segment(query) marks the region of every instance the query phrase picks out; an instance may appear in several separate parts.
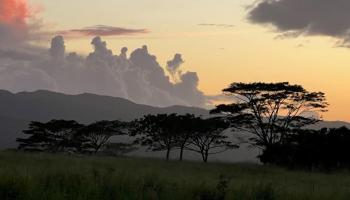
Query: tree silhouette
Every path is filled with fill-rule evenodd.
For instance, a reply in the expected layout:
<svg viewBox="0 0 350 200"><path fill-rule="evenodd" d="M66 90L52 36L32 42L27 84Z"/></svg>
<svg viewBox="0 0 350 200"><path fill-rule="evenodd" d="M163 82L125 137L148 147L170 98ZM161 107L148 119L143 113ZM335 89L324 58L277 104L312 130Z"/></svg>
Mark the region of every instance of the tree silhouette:
<svg viewBox="0 0 350 200"><path fill-rule="evenodd" d="M191 146L188 147L188 149L195 152L200 153L204 162L207 162L209 155L221 153L231 149L238 148L239 146L232 143L227 136L224 131L229 128L230 124L221 118L215 117L217 118L212 118L206 119L196 118L195 127L196 131L192 135L190 141Z"/></svg>
<svg viewBox="0 0 350 200"><path fill-rule="evenodd" d="M190 144L191 138L196 130L196 125L197 119L194 115L188 114L186 115L180 115L176 117L178 118L173 120L173 123L176 123L175 128L176 126L175 133L176 141L177 145L176 145L179 149L180 150L179 155L179 160L182 161L183 159L184 151Z"/></svg>
<svg viewBox="0 0 350 200"><path fill-rule="evenodd" d="M147 146L148 150L155 151L166 151L166 160L169 160L171 150L177 146L177 140L176 133L180 126L177 124L178 116L175 114L161 114L157 115L148 115L141 119L136 121L134 124L135 128L133 130L133 135L140 135L135 141L143 146Z"/></svg>
<svg viewBox="0 0 350 200"><path fill-rule="evenodd" d="M310 170L316 169L319 170L326 170L328 171L333 169L346 168L350 167L350 160L348 155L350 151L350 130L345 127L340 127L342 128L330 129L324 128L320 130L307 130L303 129L299 130L294 130L292 134L288 135L286 142L282 144L276 144L268 147L259 157L262 162L290 168L302 168Z"/></svg>
<svg viewBox="0 0 350 200"><path fill-rule="evenodd" d="M61 152L69 150L76 150L79 145L79 141L73 139L78 130L84 126L75 121L57 120L52 120L46 123L36 122L34 121L29 124L29 129L22 132L30 137L24 139L22 138L17 138L17 142L20 143L18 148L21 150L36 151Z"/></svg>
<svg viewBox="0 0 350 200"><path fill-rule="evenodd" d="M275 83L234 83L222 91L226 94L233 97L235 103L227 105L220 105L210 112L216 114L225 114L230 121L232 127L236 130L243 131L252 134L246 142L258 147L264 149L272 145L284 142L290 129L299 129L307 125L317 123L321 117L315 115L325 112L328 105L325 98L325 94L321 92L309 92L299 85L292 85L287 82Z"/></svg>
<svg viewBox="0 0 350 200"><path fill-rule="evenodd" d="M85 143L83 148L92 148L94 153L98 153L102 147L106 145L109 141L110 138L115 135L123 135L127 133L127 124L123 122L117 121L98 121L87 126L80 130L79 135L79 137L83 139Z"/></svg>

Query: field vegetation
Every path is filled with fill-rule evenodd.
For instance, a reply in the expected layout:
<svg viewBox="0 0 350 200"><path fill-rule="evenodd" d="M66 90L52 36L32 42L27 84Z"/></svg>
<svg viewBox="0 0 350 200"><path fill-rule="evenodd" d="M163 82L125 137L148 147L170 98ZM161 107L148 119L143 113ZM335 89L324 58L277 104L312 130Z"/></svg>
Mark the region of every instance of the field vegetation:
<svg viewBox="0 0 350 200"><path fill-rule="evenodd" d="M292 171L265 165L211 163L168 161L153 159L121 157L109 157L77 156L57 154L5 152L0 152L0 200L37 200L41 199L50 200L102 200L175 199L196 199L203 200L242 199L246 200L253 199L261 200L280 199L300 200L315 199L319 200L326 199L350 199L350 173L346 171L340 171L330 174L306 171Z"/></svg>

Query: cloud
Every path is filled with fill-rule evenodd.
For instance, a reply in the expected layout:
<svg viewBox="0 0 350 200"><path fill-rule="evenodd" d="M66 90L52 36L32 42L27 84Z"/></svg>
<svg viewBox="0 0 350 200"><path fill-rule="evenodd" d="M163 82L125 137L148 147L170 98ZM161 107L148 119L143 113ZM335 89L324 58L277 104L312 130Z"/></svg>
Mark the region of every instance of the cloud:
<svg viewBox="0 0 350 200"><path fill-rule="evenodd" d="M179 81L179 77L182 75L182 71L180 69L181 65L185 62L184 61L181 54L175 54L175 55L173 59L168 61L167 63L167 67L166 68L169 73L171 76L173 80L173 81L177 82Z"/></svg>
<svg viewBox="0 0 350 200"><path fill-rule="evenodd" d="M261 0L254 4L251 8L248 15L249 20L254 23L263 25L268 24L274 27L285 36L289 36L296 37L301 35L312 36L319 35L337 38L339 45L348 46L350 41L350 21L348 20L350 17L350 1L346 0Z"/></svg>
<svg viewBox="0 0 350 200"><path fill-rule="evenodd" d="M22 0L0 0L0 22L4 24L14 24L20 26L25 26L26 22L25 22L28 17L30 16L30 13L26 2Z"/></svg>
<svg viewBox="0 0 350 200"><path fill-rule="evenodd" d="M6 58L14 60L33 60L37 58L37 55L29 52L23 51L14 50L10 49L1 49L0 47L0 58Z"/></svg>
<svg viewBox="0 0 350 200"><path fill-rule="evenodd" d="M37 12L29 7L26 0L0 0L0 40L1 48L5 48L8 47L12 48L22 46L26 46L30 42L39 40L46 39L49 34L50 33L42 31L44 25L40 19L36 17Z"/></svg>
<svg viewBox="0 0 350 200"><path fill-rule="evenodd" d="M14 92L31 91L42 89L71 94L91 93L126 98L138 103L159 106L183 105L192 106L206 106L206 97L198 88L199 78L196 72L182 72L181 66L183 62L181 54L177 54L168 63L167 67L162 67L158 62L156 56L151 54L147 46L136 49L129 55L126 47L121 48L120 53L115 54L108 46L107 42L100 37L94 37L91 42L93 51L86 56L82 56L75 52L67 52L64 36L71 37L73 33L83 36L102 35L102 36L142 34L149 32L144 29L128 29L105 26L97 26L67 31L65 35L59 35L52 38L50 47L46 49L33 45L33 41L46 39L50 32L41 30L43 22L32 17L25 0L0 0L0 88ZM166 75L165 68L177 74L178 79L175 83Z"/></svg>
<svg viewBox="0 0 350 200"><path fill-rule="evenodd" d="M57 91L58 88L56 82L48 73L43 70L39 68L33 68L22 63L18 63L5 66L1 61L0 70L0 82L1 88L14 92L29 91L33 91L42 89L45 90Z"/></svg>
<svg viewBox="0 0 350 200"><path fill-rule="evenodd" d="M54 58L57 59L63 59L65 55L65 49L64 38L61 36L57 36L53 38L51 42L51 46L49 50L50 55Z"/></svg>
<svg viewBox="0 0 350 200"><path fill-rule="evenodd" d="M133 29L117 27L102 25L97 25L95 26L87 27L80 29L74 29L65 31L61 31L57 34L60 34L67 37L72 37L91 36L119 36L144 34L149 33L149 30L145 29Z"/></svg>
<svg viewBox="0 0 350 200"><path fill-rule="evenodd" d="M25 1L15 0L0 0L0 44L3 46L11 45L15 45L26 39L28 34L28 29L27 20L30 16L28 7Z"/></svg>
<svg viewBox="0 0 350 200"><path fill-rule="evenodd" d="M158 62L156 57L150 53L147 46L144 46L135 50L128 56L126 47L122 48L119 54L115 54L108 48L108 44L100 37L93 38L91 42L93 50L87 57L81 56L74 52L70 53L66 51L64 38L61 36L55 36L51 42L51 47L44 52L38 51L32 56L23 53L18 49L7 52L0 53L0 88L16 92L21 91L31 91L39 89L46 89L69 94L91 93L126 98L138 103L146 104L156 106L186 105L189 106L205 106L206 102L206 97L198 88L199 79L197 73L193 72L185 72L179 76L179 81L175 83L171 82L169 77L165 73L164 69ZM171 63L172 65L176 65L176 69L180 70L180 61L183 59L177 53Z"/></svg>
<svg viewBox="0 0 350 200"><path fill-rule="evenodd" d="M235 27L235 25L229 24L221 24L207 23L200 23L202 24L198 24L198 26L205 26L220 27L227 28L231 28Z"/></svg>

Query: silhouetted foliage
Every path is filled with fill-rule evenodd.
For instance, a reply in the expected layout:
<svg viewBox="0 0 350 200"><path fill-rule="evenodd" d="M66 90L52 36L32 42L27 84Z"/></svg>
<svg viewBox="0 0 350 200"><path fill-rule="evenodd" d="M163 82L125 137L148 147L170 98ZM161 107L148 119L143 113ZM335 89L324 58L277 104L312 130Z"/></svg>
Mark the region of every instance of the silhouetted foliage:
<svg viewBox="0 0 350 200"><path fill-rule="evenodd" d="M293 132L293 134L288 135L286 142L282 144L276 144L268 147L259 158L264 163L268 163L291 168L304 168L310 170L316 169L325 170L329 170L339 168L346 168L350 167L350 161L349 157L350 149L350 130L345 127L334 129L329 129L325 128L320 130L297 130Z"/></svg>
<svg viewBox="0 0 350 200"><path fill-rule="evenodd" d="M36 122L31 122L29 125L29 129L22 132L30 137L23 139L19 138L16 140L20 143L19 146L19 150L36 151L58 152L71 151L77 151L81 145L81 141L76 135L78 130L84 126L75 121L57 120L52 120L46 123Z"/></svg>
<svg viewBox="0 0 350 200"><path fill-rule="evenodd" d="M79 131L79 137L84 140L83 148L86 149L93 149L94 154L95 153L99 152L101 148L107 144L112 136L118 135L122 135L127 134L127 127L126 129L127 124L123 122L117 121L99 121L86 126Z"/></svg>
<svg viewBox="0 0 350 200"><path fill-rule="evenodd" d="M198 118L193 115L187 114L188 115L183 115L177 116L176 125L177 126L175 135L176 137L176 147L179 148L179 160L181 161L183 160L184 152L191 143L191 140L198 127L197 128L198 123L197 125Z"/></svg>
<svg viewBox="0 0 350 200"><path fill-rule="evenodd" d="M166 114L160 115L149 115L135 122L135 127L133 131L134 136L138 135L136 142L146 147L150 150L155 151L166 151L166 158L168 161L172 149L179 149L180 154L179 158L181 161L185 150L193 151L201 154L203 161L207 162L209 155L221 153L230 149L237 148L237 145L233 145L229 140L228 136L223 133L228 128L230 124L221 118L216 118L204 119L188 114L186 115Z"/></svg>
<svg viewBox="0 0 350 200"><path fill-rule="evenodd" d="M61 152L88 153L92 152L96 153L109 142L110 136L127 134L127 123L116 121L101 121L85 126L74 121L58 120L52 120L46 123L36 122L31 122L29 125L29 129L22 132L30 136L26 138L18 138L19 145L18 149L28 151L37 151L54 152L52 153ZM123 149L126 150L126 143Z"/></svg>
<svg viewBox="0 0 350 200"><path fill-rule="evenodd" d="M141 119L137 120L134 124L133 135L140 135L135 141L143 146L147 146L148 150L155 151L166 151L166 159L169 160L171 150L177 146L177 138L176 134L180 128L178 121L178 116L175 114L161 114L157 115L148 115Z"/></svg>
<svg viewBox="0 0 350 200"><path fill-rule="evenodd" d="M325 94L321 92L309 92L299 85L292 85L287 82L277 83L234 83L222 91L226 94L233 97L235 103L227 105L220 105L210 112L216 114L225 114L230 122L234 130L242 131L251 134L246 142L262 149L269 148L274 145L283 144L291 129L299 129L307 125L314 124L320 120L318 113L325 112L328 105L325 98Z"/></svg>
<svg viewBox="0 0 350 200"><path fill-rule="evenodd" d="M195 152L200 153L204 162L207 162L209 155L222 153L230 149L238 148L238 146L232 143L227 136L224 131L229 128L230 124L222 119L223 118L211 118L207 119L195 118L195 128L190 138L190 145L186 148Z"/></svg>

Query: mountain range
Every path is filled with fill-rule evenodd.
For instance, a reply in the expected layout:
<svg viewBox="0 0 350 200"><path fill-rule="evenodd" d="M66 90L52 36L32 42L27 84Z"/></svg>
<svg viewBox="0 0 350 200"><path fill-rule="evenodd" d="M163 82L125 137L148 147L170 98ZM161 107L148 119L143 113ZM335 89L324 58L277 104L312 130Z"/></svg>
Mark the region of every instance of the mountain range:
<svg viewBox="0 0 350 200"><path fill-rule="evenodd" d="M23 137L22 130L26 129L30 121L37 121L46 122L53 119L75 120L85 124L101 120L113 120L130 121L144 116L148 114L160 114L171 113L186 114L188 113L200 116L209 116L209 111L201 108L181 106L161 107L154 107L146 105L137 104L126 99L85 93L86 94L70 95L42 90L31 92L12 93L4 90L0 90L0 149L13 148L17 148L16 138ZM253 161L258 151L245 148L239 150L223 154L217 156L215 160L222 161ZM334 128L344 126L350 127L350 123L338 121L324 121L312 126L311 128L318 129L325 127ZM191 153L190 159L195 158Z"/></svg>
<svg viewBox="0 0 350 200"><path fill-rule="evenodd" d="M90 123L101 120L113 120L130 121L141 117L148 114L159 114L172 113L185 114L189 113L197 115L208 115L209 111L199 108L182 106L160 107L155 107L137 104L125 99L113 97L90 94L70 95L48 91L41 90L33 92L27 92L13 93L0 89L0 148L12 148L16 147L15 139L22 135L22 130L26 129L29 121L38 121L45 122L54 119L76 120L81 123Z"/></svg>

